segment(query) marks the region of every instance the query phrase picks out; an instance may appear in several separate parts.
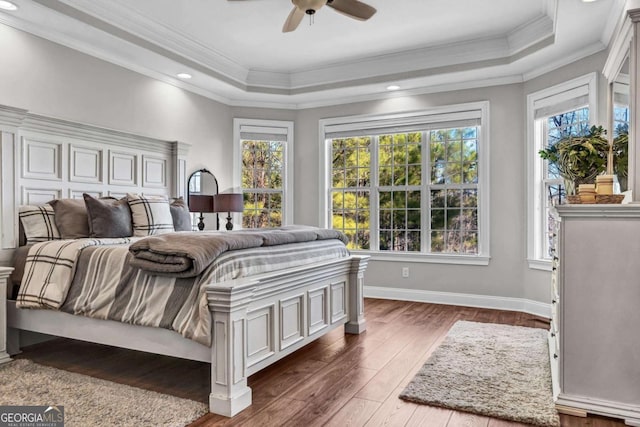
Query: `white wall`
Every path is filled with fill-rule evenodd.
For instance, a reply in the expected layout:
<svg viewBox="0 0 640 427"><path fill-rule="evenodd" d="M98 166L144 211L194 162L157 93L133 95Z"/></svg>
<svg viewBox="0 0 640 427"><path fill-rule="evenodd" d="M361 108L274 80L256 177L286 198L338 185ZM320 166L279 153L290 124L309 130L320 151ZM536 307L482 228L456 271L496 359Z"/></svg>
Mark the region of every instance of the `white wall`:
<svg viewBox="0 0 640 427"><path fill-rule="evenodd" d="M56 44L4 25L0 25L0 51L3 59L0 68L0 104L26 109L32 112L83 123L121 130L167 140L177 140L193 144L188 159L188 171L194 170L205 166L231 183L232 115L229 107L211 100Z"/></svg>
<svg viewBox="0 0 640 427"><path fill-rule="evenodd" d="M230 107L0 24L0 50L4 59L0 71L0 103L55 117L171 140L179 140L192 144L188 162L189 172L205 166L215 173L223 189L232 186L232 121L234 117L288 120L295 121L295 223L319 225L319 156L318 119L363 114L408 111L453 104L489 100L491 115L491 260L489 266L466 266L395 262L372 262L366 274L366 285L529 299L548 303L549 273L528 269L526 262L525 98L526 94L589 72L601 70L605 56L603 52L525 83L407 97L398 97L375 101L297 111ZM410 278L404 279L400 275L402 266L410 266ZM602 89L601 104L607 100ZM603 119L606 114L602 108L600 115Z"/></svg>

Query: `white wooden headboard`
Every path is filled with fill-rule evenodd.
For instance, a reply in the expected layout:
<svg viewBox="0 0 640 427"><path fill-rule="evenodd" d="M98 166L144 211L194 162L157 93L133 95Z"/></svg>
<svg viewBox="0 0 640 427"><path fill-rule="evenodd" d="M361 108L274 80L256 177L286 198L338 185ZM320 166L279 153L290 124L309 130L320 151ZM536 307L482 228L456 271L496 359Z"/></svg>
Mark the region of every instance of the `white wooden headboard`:
<svg viewBox="0 0 640 427"><path fill-rule="evenodd" d="M25 204L41 204L55 198L81 198L84 192L97 196L108 196L121 197L127 193L138 193L151 195L186 196L186 156L190 145L176 141L166 141L114 130L34 114L26 110L0 105L0 172L2 180L0 184L0 199L2 206L0 214L0 264L7 264L18 242L18 206Z"/></svg>

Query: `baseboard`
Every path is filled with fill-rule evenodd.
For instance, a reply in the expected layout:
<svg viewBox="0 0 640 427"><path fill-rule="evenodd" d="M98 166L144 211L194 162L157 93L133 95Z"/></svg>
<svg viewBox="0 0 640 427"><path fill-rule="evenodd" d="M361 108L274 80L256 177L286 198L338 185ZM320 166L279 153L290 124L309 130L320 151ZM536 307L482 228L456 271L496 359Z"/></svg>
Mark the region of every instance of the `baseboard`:
<svg viewBox="0 0 640 427"><path fill-rule="evenodd" d="M365 297L441 304L515 311L523 312L547 318L551 318L551 305L527 299L469 294L408 289L384 287L364 286L364 293Z"/></svg>

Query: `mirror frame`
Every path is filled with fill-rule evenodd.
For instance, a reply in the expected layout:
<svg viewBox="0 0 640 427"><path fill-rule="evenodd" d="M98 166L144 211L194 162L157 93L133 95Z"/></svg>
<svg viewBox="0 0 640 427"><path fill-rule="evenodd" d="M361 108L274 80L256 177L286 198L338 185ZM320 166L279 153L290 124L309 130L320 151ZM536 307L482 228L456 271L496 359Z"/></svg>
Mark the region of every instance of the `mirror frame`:
<svg viewBox="0 0 640 427"><path fill-rule="evenodd" d="M640 9L627 9L624 13L617 27L602 74L607 78L608 85L607 104L607 126L609 130L609 139L612 140L614 120L613 113L613 86L627 58L629 62L630 89L629 98L629 153L628 176L628 189L632 191L633 201L640 201L640 149L638 149L636 136L639 130L640 122L640 92L638 88L640 81L638 74L640 57L640 39L636 34L640 34Z"/></svg>
<svg viewBox="0 0 640 427"><path fill-rule="evenodd" d="M206 174L210 175L213 179L215 183L216 188L215 193L210 195L217 195L219 192L219 185L217 179L214 174L207 169L203 168L195 171L190 174L187 181L187 205L189 204L190 196L191 195L190 186L191 179L197 174ZM215 213L216 230L220 230L220 224L219 217L218 213ZM203 193L198 193L201 194Z"/></svg>

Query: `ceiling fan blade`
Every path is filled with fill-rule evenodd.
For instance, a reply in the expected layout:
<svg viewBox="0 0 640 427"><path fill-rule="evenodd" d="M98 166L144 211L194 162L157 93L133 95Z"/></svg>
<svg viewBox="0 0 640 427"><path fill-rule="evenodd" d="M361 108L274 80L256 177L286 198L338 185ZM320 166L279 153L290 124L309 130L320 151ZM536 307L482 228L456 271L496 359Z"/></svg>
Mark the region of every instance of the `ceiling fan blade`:
<svg viewBox="0 0 640 427"><path fill-rule="evenodd" d="M329 0L326 5L345 15L358 20L367 20L375 14L377 10L373 7L357 0Z"/></svg>
<svg viewBox="0 0 640 427"><path fill-rule="evenodd" d="M299 25L306 13L297 7L294 7L287 18L283 26L282 32L290 32L295 30Z"/></svg>

